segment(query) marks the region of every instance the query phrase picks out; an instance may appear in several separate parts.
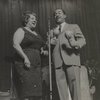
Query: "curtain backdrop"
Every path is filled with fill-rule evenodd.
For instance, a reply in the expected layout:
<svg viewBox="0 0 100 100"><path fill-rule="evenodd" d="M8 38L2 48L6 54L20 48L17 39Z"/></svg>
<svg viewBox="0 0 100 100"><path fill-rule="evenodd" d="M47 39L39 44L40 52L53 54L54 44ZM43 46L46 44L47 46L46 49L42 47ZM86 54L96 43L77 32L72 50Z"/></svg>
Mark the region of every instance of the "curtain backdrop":
<svg viewBox="0 0 100 100"><path fill-rule="evenodd" d="M2 90L6 90L10 88L10 70L12 58L13 51L12 44L12 40L13 34L16 29L21 26L21 16L24 11L28 11L27 10L36 12L38 16L38 19L37 32L42 35L45 41L47 37L46 36L48 29L48 20L50 20L51 28L55 25L55 23L53 17L53 11L57 8L63 8L65 11L67 15L66 21L69 23L75 23L79 25L86 39L87 43L86 47L83 48L81 55L81 60L83 64L87 59L92 58L99 61L100 59L100 17L100 8L99 3L100 5L100 0L0 0L0 91Z"/></svg>

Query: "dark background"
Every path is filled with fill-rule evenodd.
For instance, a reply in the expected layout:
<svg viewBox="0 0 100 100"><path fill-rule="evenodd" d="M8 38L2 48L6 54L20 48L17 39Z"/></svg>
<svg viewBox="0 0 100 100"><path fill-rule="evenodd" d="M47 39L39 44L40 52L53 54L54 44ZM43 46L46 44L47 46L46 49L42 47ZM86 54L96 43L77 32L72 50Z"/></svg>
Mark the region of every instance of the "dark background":
<svg viewBox="0 0 100 100"><path fill-rule="evenodd" d="M36 12L38 16L38 20L37 31L43 36L44 40L46 40L46 36L48 29L48 19L50 19L51 24L51 28L53 27L55 23L53 19L53 11L57 8L63 8L65 11L67 15L67 17L66 21L69 23L75 23L79 25L86 39L87 43L86 47L82 49L81 60L83 64L87 59L88 59L92 58L99 62L100 60L100 27L100 0L0 0L0 91L4 91L10 88L10 76L11 64L12 58L11 58L13 54L12 41L13 34L16 29L21 26L21 16L24 11L28 10ZM99 87L100 89L99 82L100 84L99 79L96 85L97 87L97 94L99 94ZM99 100L99 96L97 95L98 100Z"/></svg>

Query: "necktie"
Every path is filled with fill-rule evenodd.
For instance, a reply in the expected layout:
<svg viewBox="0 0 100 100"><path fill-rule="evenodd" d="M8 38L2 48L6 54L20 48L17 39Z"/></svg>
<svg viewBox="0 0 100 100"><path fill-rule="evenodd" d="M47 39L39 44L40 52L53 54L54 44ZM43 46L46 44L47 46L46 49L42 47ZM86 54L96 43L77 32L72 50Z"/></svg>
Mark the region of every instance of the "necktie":
<svg viewBox="0 0 100 100"><path fill-rule="evenodd" d="M61 34L61 23L59 26L59 31Z"/></svg>

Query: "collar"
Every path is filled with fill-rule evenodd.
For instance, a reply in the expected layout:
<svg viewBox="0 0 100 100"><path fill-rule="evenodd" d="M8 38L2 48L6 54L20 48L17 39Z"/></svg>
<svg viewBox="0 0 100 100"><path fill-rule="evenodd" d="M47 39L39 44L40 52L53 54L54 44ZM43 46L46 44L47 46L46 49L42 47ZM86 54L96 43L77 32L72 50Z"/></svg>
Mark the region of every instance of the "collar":
<svg viewBox="0 0 100 100"><path fill-rule="evenodd" d="M61 31L62 31L66 23L67 22L64 22L60 24L61 26ZM57 28L59 28L59 25L57 25Z"/></svg>
<svg viewBox="0 0 100 100"><path fill-rule="evenodd" d="M67 22L64 22L62 23L61 24L62 29L66 23Z"/></svg>

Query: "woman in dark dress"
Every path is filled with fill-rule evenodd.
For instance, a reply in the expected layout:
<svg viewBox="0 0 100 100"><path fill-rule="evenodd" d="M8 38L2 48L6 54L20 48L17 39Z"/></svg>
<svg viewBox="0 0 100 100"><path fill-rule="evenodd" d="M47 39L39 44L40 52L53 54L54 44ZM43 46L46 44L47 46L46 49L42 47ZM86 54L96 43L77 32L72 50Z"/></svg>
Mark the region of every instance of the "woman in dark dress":
<svg viewBox="0 0 100 100"><path fill-rule="evenodd" d="M40 35L36 33L34 29L35 29L37 22L36 18L36 14L31 12L28 12L24 14L24 27L18 28L16 32L14 33L13 42L13 46L16 52L14 62L14 72L15 76L14 80L17 92L18 92L18 96L22 99L20 100L37 100L41 99L42 93L42 87L41 70L41 65L40 50L43 44L43 41ZM45 50L44 53L42 50L42 54L43 53L45 54Z"/></svg>

